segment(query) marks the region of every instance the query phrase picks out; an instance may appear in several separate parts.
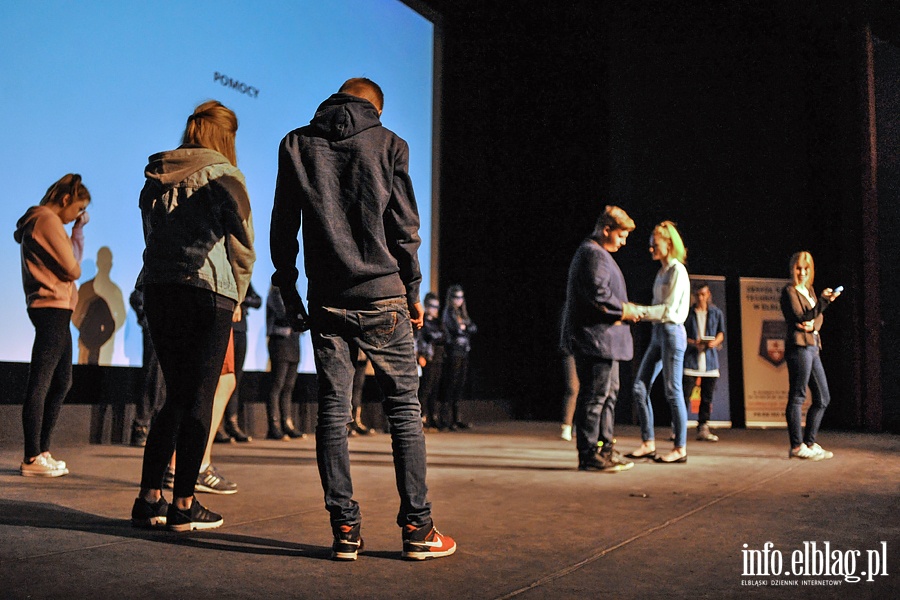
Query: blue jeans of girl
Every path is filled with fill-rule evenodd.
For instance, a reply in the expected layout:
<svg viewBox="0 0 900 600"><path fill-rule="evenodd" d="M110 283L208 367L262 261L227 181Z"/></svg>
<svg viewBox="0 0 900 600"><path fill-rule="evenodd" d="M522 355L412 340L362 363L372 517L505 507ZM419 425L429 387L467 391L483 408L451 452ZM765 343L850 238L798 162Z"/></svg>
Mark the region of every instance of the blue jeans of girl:
<svg viewBox="0 0 900 600"><path fill-rule="evenodd" d="M683 325L668 323L654 323L650 344L643 356L633 387L633 400L636 406L641 428L642 440L646 442L655 440L653 411L649 396L649 392L657 376L662 372L666 399L672 411L672 425L675 436L675 447L686 447L686 435L687 417L683 393L683 363L686 346L686 333Z"/></svg>

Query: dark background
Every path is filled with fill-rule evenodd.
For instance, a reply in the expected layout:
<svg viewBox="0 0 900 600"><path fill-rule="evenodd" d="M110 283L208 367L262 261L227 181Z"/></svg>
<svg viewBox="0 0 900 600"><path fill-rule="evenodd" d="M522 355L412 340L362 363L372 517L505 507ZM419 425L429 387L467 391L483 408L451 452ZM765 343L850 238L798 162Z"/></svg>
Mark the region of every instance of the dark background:
<svg viewBox="0 0 900 600"><path fill-rule="evenodd" d="M639 225L628 246L617 254L634 300L649 303L656 264L650 260L646 241L653 226L666 218L677 222L687 245L689 272L728 276L729 334L735 349L740 335L738 277L788 277L788 257L797 250L808 249L816 260L816 289L845 285L846 293L827 313L823 357L833 397L825 425L867 429L900 428L900 408L896 397L898 353L895 347L898 283L895 271L898 175L898 8L888 2L583 2L497 2L422 0L442 15L443 46L440 247L440 293L453 283L464 285L470 314L481 329L472 354L472 396L510 400L516 417L557 420L562 387L556 352L557 316L564 297L566 268L575 249L607 202L623 206ZM868 129L866 29L874 33L879 168L877 193L866 185ZM737 425L743 424L740 352L732 352L732 414ZM628 420L631 372L639 358L624 368L619 417ZM637 357L642 352L646 325L637 326Z"/></svg>

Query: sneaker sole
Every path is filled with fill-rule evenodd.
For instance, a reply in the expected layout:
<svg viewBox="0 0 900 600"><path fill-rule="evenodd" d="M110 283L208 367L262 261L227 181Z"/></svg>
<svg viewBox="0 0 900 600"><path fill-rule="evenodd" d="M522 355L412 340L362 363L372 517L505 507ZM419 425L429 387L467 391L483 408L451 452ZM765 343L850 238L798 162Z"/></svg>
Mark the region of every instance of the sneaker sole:
<svg viewBox="0 0 900 600"><path fill-rule="evenodd" d="M820 461L824 459L824 457L820 455L816 455L809 457L803 457L793 454L789 454L789 459L796 459L814 462Z"/></svg>
<svg viewBox="0 0 900 600"><path fill-rule="evenodd" d="M443 551L425 551L421 552L415 551L403 551L402 558L408 560L428 560L428 559L444 557L454 554L457 548L456 543L454 546L447 550Z"/></svg>
<svg viewBox="0 0 900 600"><path fill-rule="evenodd" d="M196 484L194 490L195 492L216 494L221 495L229 495L237 493L238 491L237 489L229 490L219 490L204 485Z"/></svg>
<svg viewBox="0 0 900 600"><path fill-rule="evenodd" d="M633 462L632 463L628 463L624 465L619 465L612 467L610 467L600 470L600 472L609 473L616 473L626 471L631 469L635 466Z"/></svg>
<svg viewBox="0 0 900 600"><path fill-rule="evenodd" d="M148 519L138 519L132 518L131 523L132 527L144 529L153 529L158 527L162 527L166 525L167 517L162 516L160 517L155 517Z"/></svg>
<svg viewBox="0 0 900 600"><path fill-rule="evenodd" d="M170 531L181 533L196 530L213 529L222 526L224 522L224 518L214 522L193 522L180 524L166 525Z"/></svg>
<svg viewBox="0 0 900 600"><path fill-rule="evenodd" d="M358 556L358 551L350 552L342 552L332 551L332 560L349 561L353 561L357 560Z"/></svg>
<svg viewBox="0 0 900 600"><path fill-rule="evenodd" d="M43 472L29 471L20 471L21 475L27 477L39 477L50 478L63 476L69 473L69 469L57 469L59 470L47 471Z"/></svg>

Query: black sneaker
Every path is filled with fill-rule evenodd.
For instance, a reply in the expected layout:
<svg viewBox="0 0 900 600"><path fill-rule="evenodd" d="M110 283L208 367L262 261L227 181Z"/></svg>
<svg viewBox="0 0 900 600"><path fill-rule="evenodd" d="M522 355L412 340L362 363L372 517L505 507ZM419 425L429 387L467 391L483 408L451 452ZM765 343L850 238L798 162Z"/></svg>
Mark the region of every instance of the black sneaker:
<svg viewBox="0 0 900 600"><path fill-rule="evenodd" d="M131 523L133 527L149 529L159 526L164 526L167 522L167 514L169 503L161 496L157 502L153 503L148 502L140 497L136 498L132 509L131 518Z"/></svg>
<svg viewBox="0 0 900 600"><path fill-rule="evenodd" d="M634 467L634 462L626 459L617 451L610 447L609 451L601 451L599 454L600 461L604 464L603 471L606 472L619 472L628 470Z"/></svg>
<svg viewBox="0 0 900 600"><path fill-rule="evenodd" d="M209 465L206 470L199 473L197 479L194 490L198 492L210 493L224 495L236 494L238 490L237 484L229 481L219 474L214 465Z"/></svg>
<svg viewBox="0 0 900 600"><path fill-rule="evenodd" d="M332 547L332 559L336 560L353 561L357 559L358 552L362 551L365 546L360 534L360 524L355 525L340 525L334 532L334 539Z"/></svg>
<svg viewBox="0 0 900 600"><path fill-rule="evenodd" d="M192 530L209 529L220 527L224 521L222 516L203 507L195 497L190 508L185 510L179 509L173 504L169 504L166 520L166 525L169 530L177 532L188 532Z"/></svg>
<svg viewBox="0 0 900 600"><path fill-rule="evenodd" d="M604 469L606 465L599 457L598 453L595 452L579 456L579 461L578 470L583 471L600 471Z"/></svg>
<svg viewBox="0 0 900 600"><path fill-rule="evenodd" d="M448 556L453 554L457 548L455 541L448 536L443 535L434 527L432 522L419 528L409 524L404 527L402 533L403 545L402 558L412 560L423 560Z"/></svg>

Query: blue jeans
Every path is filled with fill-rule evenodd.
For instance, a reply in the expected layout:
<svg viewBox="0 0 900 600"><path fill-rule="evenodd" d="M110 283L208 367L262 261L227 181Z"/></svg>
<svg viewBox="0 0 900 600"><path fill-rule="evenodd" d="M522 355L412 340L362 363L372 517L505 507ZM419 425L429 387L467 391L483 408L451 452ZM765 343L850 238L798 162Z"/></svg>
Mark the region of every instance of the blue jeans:
<svg viewBox="0 0 900 600"><path fill-rule="evenodd" d="M357 525L361 520L358 503L353 499L347 425L351 420L351 404L354 370L359 348L371 360L376 379L383 393L384 410L390 427L396 481L401 501L396 523L402 527L409 524L419 527L431 522L431 506L427 499L425 440L418 397L418 377L413 333L405 298L394 298L372 302L361 309L311 307L312 338L318 379L318 421L316 429L316 454L326 505L334 531L341 525Z"/></svg>
<svg viewBox="0 0 900 600"><path fill-rule="evenodd" d="M649 392L657 376L662 372L666 399L672 411L672 425L675 436L675 447L686 447L686 435L687 417L683 393L683 363L686 346L686 333L683 325L668 323L654 323L650 344L643 357L633 386L633 400L636 406L641 428L642 440L646 442L655 440L653 412L649 397Z"/></svg>
<svg viewBox="0 0 900 600"><path fill-rule="evenodd" d="M789 345L785 355L789 376L789 396L785 414L787 422L791 448L799 447L801 442L810 445L814 444L825 411L831 399L824 370L821 362L819 348L815 346L795 346ZM807 385L812 392L812 404L807 412L805 434L801 436L802 406L806 399Z"/></svg>

